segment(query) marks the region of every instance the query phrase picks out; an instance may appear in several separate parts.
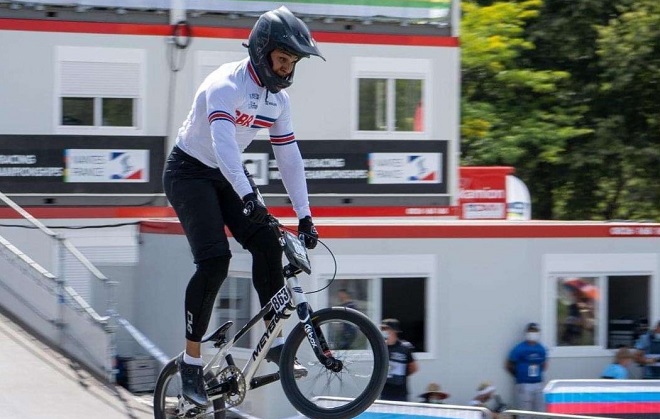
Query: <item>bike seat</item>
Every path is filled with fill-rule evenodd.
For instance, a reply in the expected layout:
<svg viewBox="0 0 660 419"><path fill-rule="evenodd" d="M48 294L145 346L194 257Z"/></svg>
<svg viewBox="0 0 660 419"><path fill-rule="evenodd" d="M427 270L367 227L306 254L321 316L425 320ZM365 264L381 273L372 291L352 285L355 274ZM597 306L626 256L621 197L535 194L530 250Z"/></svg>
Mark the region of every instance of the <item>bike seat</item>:
<svg viewBox="0 0 660 419"><path fill-rule="evenodd" d="M233 325L233 321L228 321L225 323L216 330L210 334L204 337L201 341L201 343L212 341L224 341L226 333L231 326Z"/></svg>

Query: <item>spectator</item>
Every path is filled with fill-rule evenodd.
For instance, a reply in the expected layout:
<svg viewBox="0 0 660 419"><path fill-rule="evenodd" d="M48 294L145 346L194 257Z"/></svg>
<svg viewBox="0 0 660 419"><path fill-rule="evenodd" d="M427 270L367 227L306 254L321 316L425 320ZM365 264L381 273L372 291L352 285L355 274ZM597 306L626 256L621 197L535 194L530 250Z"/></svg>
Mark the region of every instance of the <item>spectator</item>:
<svg viewBox="0 0 660 419"><path fill-rule="evenodd" d="M419 395L420 398L422 398L424 403L440 404L444 403L444 400L448 398L450 394L443 392L440 385L432 381L427 387L426 392Z"/></svg>
<svg viewBox="0 0 660 419"><path fill-rule="evenodd" d="M401 333L400 322L396 319L384 319L381 323L380 328L387 345L389 354L389 369L387 379L381 394L380 398L384 400L401 401L407 401L408 397L407 378L418 370L418 365L413 356L413 348L410 343L399 339L399 333Z"/></svg>
<svg viewBox="0 0 660 419"><path fill-rule="evenodd" d="M540 338L540 326L536 323L529 323L526 328L525 340L517 344L510 352L506 365L506 369L515 379L515 389L516 407L521 410L534 411L540 412L543 411L543 373L547 369L546 348L539 342Z"/></svg>
<svg viewBox="0 0 660 419"><path fill-rule="evenodd" d="M468 404L472 406L485 408L491 411L493 418L497 418L499 413L506 410L506 406L502 401L500 397L496 392L496 388L489 382L483 382L477 387L477 392L472 400ZM495 404L489 405L492 400Z"/></svg>
<svg viewBox="0 0 660 419"><path fill-rule="evenodd" d="M637 362L644 367L644 372L643 377L646 379L660 379L660 321L658 321L653 329L640 336L635 345Z"/></svg>
<svg viewBox="0 0 660 419"><path fill-rule="evenodd" d="M614 362L608 365L602 373L601 378L608 379L629 379L629 373L627 368L631 365L634 357L632 351L626 347L622 347L616 351Z"/></svg>

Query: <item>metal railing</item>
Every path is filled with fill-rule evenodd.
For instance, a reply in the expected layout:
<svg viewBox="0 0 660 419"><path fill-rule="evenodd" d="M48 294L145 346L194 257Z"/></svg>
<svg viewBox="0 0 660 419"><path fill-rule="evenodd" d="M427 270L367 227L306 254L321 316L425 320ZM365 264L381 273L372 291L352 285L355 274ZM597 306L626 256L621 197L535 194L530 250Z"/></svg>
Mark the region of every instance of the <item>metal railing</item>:
<svg viewBox="0 0 660 419"><path fill-rule="evenodd" d="M0 235L0 286L5 292L0 293L0 305L19 319L37 334L94 372L105 377L110 382L115 382L116 335L116 291L117 283L107 278L64 236L53 231L43 224L0 191L0 200L11 208L45 237L53 248L53 260L52 272L33 260ZM76 290L67 283L67 272L80 271L102 284L106 302L106 312L104 316L98 314Z"/></svg>

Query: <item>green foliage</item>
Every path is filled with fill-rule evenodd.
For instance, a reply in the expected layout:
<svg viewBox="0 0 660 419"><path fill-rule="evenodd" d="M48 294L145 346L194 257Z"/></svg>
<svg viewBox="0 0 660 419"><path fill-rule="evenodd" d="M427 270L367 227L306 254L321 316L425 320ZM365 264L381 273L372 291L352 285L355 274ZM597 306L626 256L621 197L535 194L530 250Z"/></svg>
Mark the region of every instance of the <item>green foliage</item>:
<svg viewBox="0 0 660 419"><path fill-rule="evenodd" d="M530 188L535 218L592 219L660 219L660 2L656 0L604 0L480 1L463 3L462 40L463 89L462 106L462 165L511 165Z"/></svg>

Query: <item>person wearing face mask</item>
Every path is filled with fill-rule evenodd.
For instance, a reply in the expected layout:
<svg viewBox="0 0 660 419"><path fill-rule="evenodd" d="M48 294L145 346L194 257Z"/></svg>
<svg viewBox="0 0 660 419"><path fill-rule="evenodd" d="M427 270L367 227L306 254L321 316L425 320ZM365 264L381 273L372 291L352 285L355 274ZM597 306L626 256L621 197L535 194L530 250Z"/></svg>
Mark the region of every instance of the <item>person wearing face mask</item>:
<svg viewBox="0 0 660 419"><path fill-rule="evenodd" d="M516 408L522 410L542 412L543 410L543 374L547 367L547 350L540 342L540 326L536 323L529 323L526 328L525 340L517 344L510 352L506 364L506 369L515 379L515 388Z"/></svg>
<svg viewBox="0 0 660 419"><path fill-rule="evenodd" d="M646 333L640 336L635 345L636 353L636 361L644 367L643 379L660 379L660 321L658 321L653 329Z"/></svg>
<svg viewBox="0 0 660 419"><path fill-rule="evenodd" d="M408 401L407 377L418 371L418 366L413 356L413 346L409 342L399 339L399 333L401 333L400 322L396 319L384 319L381 323L380 328L388 348L389 358L389 367L387 379L381 394L380 399L384 400L399 401Z"/></svg>

